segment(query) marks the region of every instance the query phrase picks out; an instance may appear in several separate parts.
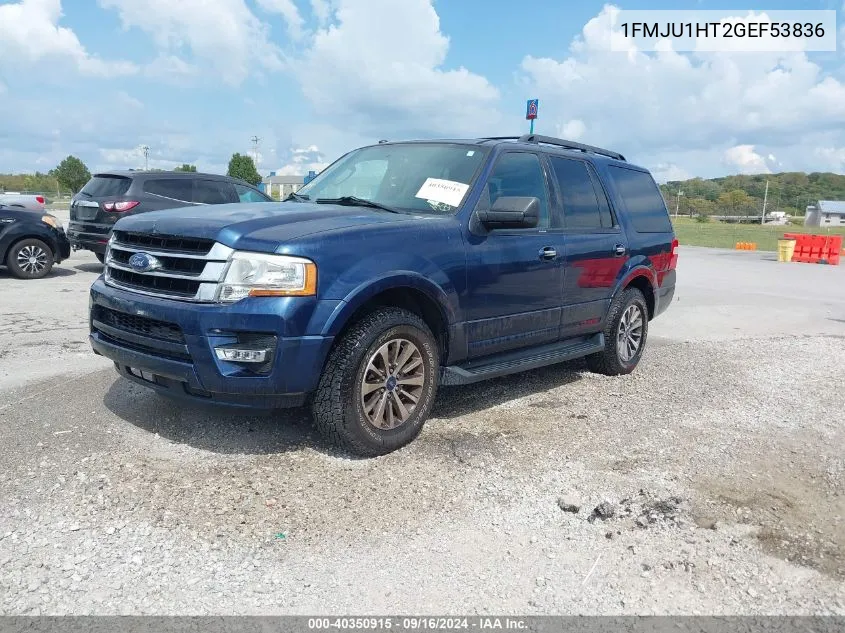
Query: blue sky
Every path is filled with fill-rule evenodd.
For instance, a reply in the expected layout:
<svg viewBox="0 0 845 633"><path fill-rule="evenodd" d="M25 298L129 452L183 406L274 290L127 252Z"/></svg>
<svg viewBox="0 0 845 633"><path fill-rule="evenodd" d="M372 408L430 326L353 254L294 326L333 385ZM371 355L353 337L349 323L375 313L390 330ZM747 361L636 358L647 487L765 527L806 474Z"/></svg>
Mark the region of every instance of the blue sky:
<svg viewBox="0 0 845 633"><path fill-rule="evenodd" d="M845 171L845 55L837 53L622 53L609 51L609 16L618 9L736 9L738 3L701 1L519 2L495 0L0 0L0 172L47 171L69 153L81 157L92 170L142 166L141 144L150 146L150 166L169 168L186 161L209 171L223 171L232 152L250 152L252 135L260 136L260 170L299 173L318 168L351 148L383 138L501 135L526 131L525 99L539 96L541 103L536 131L610 147L653 170L658 179L789 170ZM802 2L744 2L743 10L835 9L844 25L842 0L806 0Z"/></svg>

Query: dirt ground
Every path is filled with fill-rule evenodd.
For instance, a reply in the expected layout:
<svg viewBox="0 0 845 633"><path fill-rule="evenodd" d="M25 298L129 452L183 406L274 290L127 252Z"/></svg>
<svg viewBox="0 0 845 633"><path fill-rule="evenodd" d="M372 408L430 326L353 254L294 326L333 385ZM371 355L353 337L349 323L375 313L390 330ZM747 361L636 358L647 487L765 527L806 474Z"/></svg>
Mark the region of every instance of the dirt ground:
<svg viewBox="0 0 845 633"><path fill-rule="evenodd" d="M644 361L631 377L594 376L577 362L440 393L430 422L412 446L382 458L358 461L322 446L304 409L257 416L172 403L122 379L87 347L87 289L100 269L93 257L77 253L46 280L19 283L0 271L0 429L0 614L385 614L845 614L845 394L841 377L845 359L845 268L777 263L772 254L685 248L680 252L678 297L667 313L652 323Z"/></svg>

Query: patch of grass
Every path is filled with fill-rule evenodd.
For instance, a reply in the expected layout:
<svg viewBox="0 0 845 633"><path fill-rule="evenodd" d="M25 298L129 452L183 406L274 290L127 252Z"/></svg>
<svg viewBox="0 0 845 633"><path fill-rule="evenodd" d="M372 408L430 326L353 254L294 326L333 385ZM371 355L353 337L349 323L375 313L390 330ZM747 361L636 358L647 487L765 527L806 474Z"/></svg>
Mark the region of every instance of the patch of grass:
<svg viewBox="0 0 845 633"><path fill-rule="evenodd" d="M748 224L730 224L719 222L701 223L689 218L673 218L672 220L676 235L681 245L686 245L719 248L734 248L737 242L753 242L757 244L757 250L766 251L777 251L777 241L782 238L784 233L807 233L819 235L845 235L845 227L825 228L788 225L784 226L779 226Z"/></svg>

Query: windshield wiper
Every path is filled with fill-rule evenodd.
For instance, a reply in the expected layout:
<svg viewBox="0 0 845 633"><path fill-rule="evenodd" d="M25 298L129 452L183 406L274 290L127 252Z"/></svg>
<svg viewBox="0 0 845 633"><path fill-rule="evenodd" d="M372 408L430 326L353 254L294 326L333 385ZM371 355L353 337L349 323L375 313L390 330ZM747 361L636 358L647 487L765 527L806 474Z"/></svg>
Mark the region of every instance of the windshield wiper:
<svg viewBox="0 0 845 633"><path fill-rule="evenodd" d="M321 204L333 204L349 206L359 206L379 209L393 213L400 213L400 212L392 208L373 201L353 196L344 196L337 198L319 198L314 202Z"/></svg>
<svg viewBox="0 0 845 633"><path fill-rule="evenodd" d="M286 197L284 201L310 201L310 196L293 192Z"/></svg>

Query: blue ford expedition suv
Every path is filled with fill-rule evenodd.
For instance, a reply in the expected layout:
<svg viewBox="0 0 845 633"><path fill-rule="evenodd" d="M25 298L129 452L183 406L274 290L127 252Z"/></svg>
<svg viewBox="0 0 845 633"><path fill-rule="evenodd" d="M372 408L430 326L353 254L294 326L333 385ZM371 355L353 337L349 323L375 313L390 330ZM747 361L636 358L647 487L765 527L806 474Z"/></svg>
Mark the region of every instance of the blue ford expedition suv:
<svg viewBox="0 0 845 633"><path fill-rule="evenodd" d="M585 356L589 369L612 376L632 372L643 354L650 320L666 309L674 294L677 245L664 201L651 175L613 151L549 137L529 136L446 141L384 142L347 153L283 203L241 203L151 212L118 220L109 244L104 272L90 291L90 340L95 352L113 360L120 375L163 393L200 401L266 409L311 404L317 426L327 440L354 453L370 456L387 453L409 443L419 434L440 385L463 385Z"/></svg>

